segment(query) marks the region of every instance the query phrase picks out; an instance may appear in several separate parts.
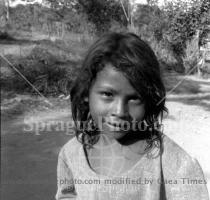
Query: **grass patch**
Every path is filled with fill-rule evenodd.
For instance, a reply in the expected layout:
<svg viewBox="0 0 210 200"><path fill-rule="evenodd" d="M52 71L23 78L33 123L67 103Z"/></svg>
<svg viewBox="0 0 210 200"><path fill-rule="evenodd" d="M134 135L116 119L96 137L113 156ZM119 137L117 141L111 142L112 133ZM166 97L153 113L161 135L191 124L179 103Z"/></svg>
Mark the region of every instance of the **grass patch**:
<svg viewBox="0 0 210 200"><path fill-rule="evenodd" d="M62 49L55 46L53 42L49 41L45 41L44 43L38 45L32 50L30 54L25 57L21 57L10 55L5 56L15 67L18 71L32 83L42 94L52 96L63 93L64 94L68 94L69 88L74 78L80 62L79 56L78 54L77 59L73 60L71 58L75 56L67 50L65 51ZM2 89L15 91L20 92L24 92L35 93L31 87L18 73L13 70L11 74L7 74L2 72L4 70L1 70L1 83ZM8 68L8 63L4 62L1 62L1 65Z"/></svg>

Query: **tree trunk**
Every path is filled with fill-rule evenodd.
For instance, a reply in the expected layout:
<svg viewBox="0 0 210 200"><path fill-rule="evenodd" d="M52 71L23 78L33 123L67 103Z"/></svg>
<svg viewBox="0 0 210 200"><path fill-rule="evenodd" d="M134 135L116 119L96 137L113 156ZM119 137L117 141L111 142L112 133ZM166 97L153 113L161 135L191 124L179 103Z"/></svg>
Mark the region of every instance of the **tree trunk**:
<svg viewBox="0 0 210 200"><path fill-rule="evenodd" d="M6 10L6 19L8 22L9 18L9 8L10 4L9 6L9 0L5 0Z"/></svg>

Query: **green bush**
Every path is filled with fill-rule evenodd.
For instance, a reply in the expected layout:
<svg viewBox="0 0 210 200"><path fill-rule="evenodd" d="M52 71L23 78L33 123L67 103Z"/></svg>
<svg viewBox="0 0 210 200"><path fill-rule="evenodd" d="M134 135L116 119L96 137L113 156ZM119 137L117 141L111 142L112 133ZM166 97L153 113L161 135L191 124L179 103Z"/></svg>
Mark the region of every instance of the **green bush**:
<svg viewBox="0 0 210 200"><path fill-rule="evenodd" d="M71 83L74 78L74 74L76 73L77 67L77 63L68 61L62 62L57 60L53 55L49 53L46 49L37 48L32 51L30 55L24 58L17 58L9 56L8 58L18 71L32 84L44 95L56 95L61 93L68 94ZM36 93L34 90L17 72L13 71L13 74L8 76L1 74L1 83L2 89L20 91L18 92L23 92Z"/></svg>
<svg viewBox="0 0 210 200"><path fill-rule="evenodd" d="M199 38L195 36L192 40L187 41L185 50L185 54L183 58L185 70L186 73L191 72L192 75L194 73L197 72L197 68L196 67L198 63L200 55L200 52L198 44L199 44Z"/></svg>

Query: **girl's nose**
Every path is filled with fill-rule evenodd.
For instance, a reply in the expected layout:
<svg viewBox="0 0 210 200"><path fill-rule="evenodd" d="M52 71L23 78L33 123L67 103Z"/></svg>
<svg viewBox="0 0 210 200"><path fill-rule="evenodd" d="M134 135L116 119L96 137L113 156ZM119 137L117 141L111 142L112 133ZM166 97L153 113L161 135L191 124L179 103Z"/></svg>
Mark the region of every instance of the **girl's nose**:
<svg viewBox="0 0 210 200"><path fill-rule="evenodd" d="M118 100L113 106L112 115L119 118L126 118L128 115L128 107L124 101L122 100Z"/></svg>

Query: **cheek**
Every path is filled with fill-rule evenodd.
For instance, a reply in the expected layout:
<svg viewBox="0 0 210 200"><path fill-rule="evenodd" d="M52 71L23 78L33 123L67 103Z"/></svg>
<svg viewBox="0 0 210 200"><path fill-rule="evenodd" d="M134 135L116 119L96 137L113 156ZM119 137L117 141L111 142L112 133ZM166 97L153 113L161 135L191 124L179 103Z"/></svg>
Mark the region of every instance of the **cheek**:
<svg viewBox="0 0 210 200"><path fill-rule="evenodd" d="M131 107L130 110L130 114L133 119L137 121L139 121L143 120L145 113L145 109L144 105L136 107Z"/></svg>
<svg viewBox="0 0 210 200"><path fill-rule="evenodd" d="M92 96L91 98L90 96L89 103L89 110L92 117L95 121L97 121L99 117L105 116L107 112L107 108L103 103L103 102L99 100L96 96Z"/></svg>

